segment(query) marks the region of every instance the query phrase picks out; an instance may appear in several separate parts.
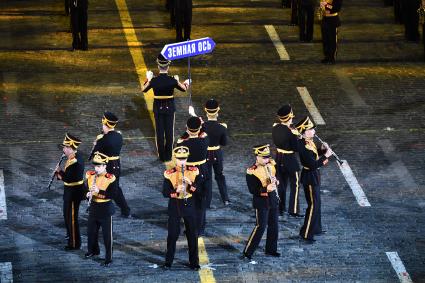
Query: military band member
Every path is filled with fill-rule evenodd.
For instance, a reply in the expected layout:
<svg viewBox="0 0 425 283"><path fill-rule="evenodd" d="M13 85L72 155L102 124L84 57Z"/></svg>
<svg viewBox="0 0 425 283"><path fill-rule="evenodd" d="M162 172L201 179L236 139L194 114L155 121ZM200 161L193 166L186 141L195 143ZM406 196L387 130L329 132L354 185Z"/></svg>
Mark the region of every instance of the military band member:
<svg viewBox="0 0 425 283"><path fill-rule="evenodd" d="M70 0L71 28L73 40L72 43L72 51L77 49L85 51L88 50L88 36L87 34L88 30L87 26L88 18L88 0Z"/></svg>
<svg viewBox="0 0 425 283"><path fill-rule="evenodd" d="M142 92L146 92L152 88L154 93L153 111L155 118L156 143L159 159L164 162L171 161L172 153L172 148L174 141L174 131L175 111L176 109L174 99L174 88L184 92L189 88L189 79L180 84L178 76L174 76L174 78L168 75L170 61L164 58L163 55L159 54L157 60L159 75L153 78L153 72L149 71L147 73L147 79L142 88Z"/></svg>
<svg viewBox="0 0 425 283"><path fill-rule="evenodd" d="M320 189L320 175L319 168L328 163L328 158L331 156L332 152L326 144L321 150L318 150L313 140L315 133L315 126L309 118L310 117L306 117L296 124L296 128L302 136L302 138L299 142L299 154L301 163L303 167L301 174L301 181L304 187L304 192L308 206L305 215L304 224L300 231L300 238L309 244L314 243L314 235L324 233L321 226L321 212ZM320 154L324 151L323 155Z"/></svg>
<svg viewBox="0 0 425 283"><path fill-rule="evenodd" d="M279 207L279 212L282 216L286 208L286 189L289 179L290 189L290 193L288 214L295 217L301 217L305 216L300 213L299 204L299 181L300 173L299 175L300 167L296 155L298 151L298 145L299 133L291 127L294 116L292 108L290 105L284 105L279 109L277 113L280 123L278 123L273 126L272 133L273 142L277 149L276 158L277 176L280 182L279 189L280 202Z"/></svg>
<svg viewBox="0 0 425 283"><path fill-rule="evenodd" d="M341 24L341 22L338 14L339 14L342 4L342 0L324 0L320 2L320 6L323 12L322 22L321 27L324 58L321 62L325 64L335 64L336 60L337 52L337 38L338 28Z"/></svg>
<svg viewBox="0 0 425 283"><path fill-rule="evenodd" d="M294 26L298 25L299 21L298 17L299 9L299 5L298 1L300 0L290 0L291 10L291 16L290 25Z"/></svg>
<svg viewBox="0 0 425 283"><path fill-rule="evenodd" d="M113 174L116 179L117 189L113 199L120 209L122 217L131 217L130 213L130 209L124 196L121 188L119 184L120 174L121 172L120 155L123 143L123 139L121 133L115 130L115 128L118 122L118 118L112 113L108 111L104 113L102 120L102 130L103 134L97 136L94 147L92 153L97 151L107 155L108 157L107 168L107 172Z"/></svg>
<svg viewBox="0 0 425 283"><path fill-rule="evenodd" d="M207 159L208 147L209 143L207 134L201 130L201 120L197 117L190 117L187 122L187 130L177 142L177 146L185 146L189 148L189 156L186 164L189 166L196 166L199 170L202 180L203 181L198 183L197 188L198 192L195 201L195 205L197 212L197 230L199 236L203 236L205 232L206 218L206 212L207 204L206 199L207 189L206 184L209 180L210 177L208 173Z"/></svg>
<svg viewBox="0 0 425 283"><path fill-rule="evenodd" d="M209 138L208 155L207 160L208 170L210 178L207 184L207 207L210 207L212 196L212 170L214 170L215 179L217 183L222 201L226 205L230 205L225 178L223 174L223 154L221 146L227 146L227 125L224 123L220 123L217 121L218 113L220 109L218 102L213 99L209 99L205 105L205 110L207 117L207 121L203 123L203 128Z"/></svg>
<svg viewBox="0 0 425 283"><path fill-rule="evenodd" d="M305 42L312 42L313 38L314 30L314 21L315 9L316 1L314 0L299 0L299 19L300 41Z"/></svg>
<svg viewBox="0 0 425 283"><path fill-rule="evenodd" d="M98 242L98 238L99 228L102 227L103 238L105 249L105 260L102 266L109 266L112 262L112 250L113 246L112 227L112 215L114 214L115 210L111 200L113 198L117 188L117 184L115 176L113 174L107 173L108 156L97 151L94 155L92 162L94 165L94 170L86 171L86 188L87 192L86 196L89 201L89 212L87 228L88 238L88 250L84 258L90 258L100 254L100 250Z"/></svg>
<svg viewBox="0 0 425 283"><path fill-rule="evenodd" d="M246 180L248 188L253 197L253 205L256 215L256 224L249 238L241 257L251 259L261 240L264 233L267 227L267 234L265 254L277 257L281 256L277 251L278 229L278 204L279 200L276 188L279 182L276 177L275 163L270 154L270 149L268 144L264 144L253 147L256 157L256 161L254 165L247 169L246 174Z"/></svg>
<svg viewBox="0 0 425 283"><path fill-rule="evenodd" d="M190 40L191 34L192 12L192 0L175 0L174 3L175 10L175 14L176 42L187 41L185 40Z"/></svg>
<svg viewBox="0 0 425 283"><path fill-rule="evenodd" d="M178 146L173 150L176 161L176 167L164 172L163 193L164 197L169 198L168 207L168 226L167 249L165 263L163 266L166 269L171 268L174 258L176 247L176 243L180 233L180 223L182 217L185 225L185 232L188 244L189 252L189 267L195 270L199 270L198 243L197 237L196 212L194 205L194 195L197 194L197 182L201 181L201 176L198 168L194 166L187 166L186 162L189 155L189 148L182 146Z"/></svg>
<svg viewBox="0 0 425 283"><path fill-rule="evenodd" d="M61 146L63 147L63 152L66 156L67 160L62 171L58 166L55 171L58 179L64 181L63 212L67 234L68 243L65 247L65 250L76 250L81 248L81 239L78 219L80 202L84 197L84 187L83 183L84 173L84 161L81 155L77 150L82 141L68 133L67 133Z"/></svg>

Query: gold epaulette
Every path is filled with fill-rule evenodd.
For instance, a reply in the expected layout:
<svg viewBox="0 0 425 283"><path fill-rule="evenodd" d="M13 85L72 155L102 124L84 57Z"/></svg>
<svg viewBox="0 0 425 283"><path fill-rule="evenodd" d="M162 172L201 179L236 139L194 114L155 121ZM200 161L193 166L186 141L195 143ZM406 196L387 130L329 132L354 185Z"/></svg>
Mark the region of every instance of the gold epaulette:
<svg viewBox="0 0 425 283"><path fill-rule="evenodd" d="M198 167L194 166L189 166L188 165L187 170L195 172L199 172L199 171Z"/></svg>
<svg viewBox="0 0 425 283"><path fill-rule="evenodd" d="M175 171L176 173L176 169L174 168L167 170L164 171L164 176L166 179L170 179L170 177Z"/></svg>
<svg viewBox="0 0 425 283"><path fill-rule="evenodd" d="M280 124L281 123L273 123L273 126L271 127L274 127Z"/></svg>
<svg viewBox="0 0 425 283"><path fill-rule="evenodd" d="M295 129L291 129L292 134L297 135L295 136L299 136L300 135L299 131Z"/></svg>
<svg viewBox="0 0 425 283"><path fill-rule="evenodd" d="M96 173L94 170L90 170L86 172L86 178L87 178L91 175L95 175Z"/></svg>
<svg viewBox="0 0 425 283"><path fill-rule="evenodd" d="M246 173L250 175L252 175L256 169L257 167L258 166L254 165L248 168L247 169Z"/></svg>
<svg viewBox="0 0 425 283"><path fill-rule="evenodd" d="M179 138L177 141L177 143L181 143L185 141L187 139Z"/></svg>
<svg viewBox="0 0 425 283"><path fill-rule="evenodd" d="M226 123L221 123L219 124L226 128L228 127Z"/></svg>
<svg viewBox="0 0 425 283"><path fill-rule="evenodd" d="M116 178L113 174L108 173L104 175L106 176L105 177L107 180L106 185L107 185L106 187L110 184L114 182L116 179Z"/></svg>
<svg viewBox="0 0 425 283"><path fill-rule="evenodd" d="M208 136L206 132L199 132L201 133L197 136L200 138L204 138Z"/></svg>
<svg viewBox="0 0 425 283"><path fill-rule="evenodd" d="M96 141L101 140L99 139L103 138L104 135L102 134L100 134L96 136Z"/></svg>

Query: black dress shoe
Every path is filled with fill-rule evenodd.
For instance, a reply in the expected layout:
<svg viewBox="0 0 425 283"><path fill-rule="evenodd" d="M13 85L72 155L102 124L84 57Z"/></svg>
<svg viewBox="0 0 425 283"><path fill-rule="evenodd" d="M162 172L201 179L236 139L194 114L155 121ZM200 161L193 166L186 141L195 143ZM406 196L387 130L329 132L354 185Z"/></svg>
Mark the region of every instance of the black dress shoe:
<svg viewBox="0 0 425 283"><path fill-rule="evenodd" d="M244 253L242 253L242 254L239 258L242 260L244 260L249 259L247 260L252 260L252 256L248 255Z"/></svg>
<svg viewBox="0 0 425 283"><path fill-rule="evenodd" d="M99 255L99 253L95 253L87 252L85 255L85 257L86 259Z"/></svg>
<svg viewBox="0 0 425 283"><path fill-rule="evenodd" d="M81 247L76 247L68 246L68 245L64 247L65 252L66 251L75 250L79 250L80 248Z"/></svg>
<svg viewBox="0 0 425 283"><path fill-rule="evenodd" d="M268 255L275 257L279 257L282 255L278 252L267 252L266 250L265 254Z"/></svg>
<svg viewBox="0 0 425 283"><path fill-rule="evenodd" d="M305 216L303 214L295 213L290 213L288 214L292 217L298 218L302 218Z"/></svg>
<svg viewBox="0 0 425 283"><path fill-rule="evenodd" d="M327 234L327 231L325 230L320 231L322 232L315 233L315 235L319 235L318 236Z"/></svg>
<svg viewBox="0 0 425 283"><path fill-rule="evenodd" d="M305 238L300 236L301 241L305 244L312 244L317 240Z"/></svg>
<svg viewBox="0 0 425 283"><path fill-rule="evenodd" d="M189 267L191 270L197 271L201 269L200 265L198 264L190 264Z"/></svg>
<svg viewBox="0 0 425 283"><path fill-rule="evenodd" d="M108 267L112 264L112 260L106 260L100 265L104 267Z"/></svg>
<svg viewBox="0 0 425 283"><path fill-rule="evenodd" d="M170 270L171 268L171 264L169 263L165 263L162 265L162 269L166 270Z"/></svg>

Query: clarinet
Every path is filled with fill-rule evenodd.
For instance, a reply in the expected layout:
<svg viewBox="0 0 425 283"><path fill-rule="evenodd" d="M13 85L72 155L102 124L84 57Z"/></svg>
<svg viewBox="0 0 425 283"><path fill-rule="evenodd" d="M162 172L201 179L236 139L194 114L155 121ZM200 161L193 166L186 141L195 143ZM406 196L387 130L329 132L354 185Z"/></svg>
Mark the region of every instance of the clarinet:
<svg viewBox="0 0 425 283"><path fill-rule="evenodd" d="M266 172L271 184L273 184L273 186L275 189L276 196L278 200L279 203L280 201L280 199L278 191L276 184L276 177L273 177L271 171L270 166L269 168L269 164L266 164L265 166Z"/></svg>
<svg viewBox="0 0 425 283"><path fill-rule="evenodd" d="M184 203L185 207L187 204L187 200L186 195L187 197L186 186L187 186L186 183L184 173L185 170L184 169L185 165L183 165L181 166L182 176L182 181L183 193Z"/></svg>
<svg viewBox="0 0 425 283"><path fill-rule="evenodd" d="M336 159L341 166L343 164L343 162L333 150L329 148L330 149L332 154ZM325 142L316 135L315 136L319 141L320 143L324 144Z"/></svg>
<svg viewBox="0 0 425 283"><path fill-rule="evenodd" d="M56 171L54 170L52 174L51 178L47 186L47 190L49 190L54 179L56 175ZM62 162L65 159L66 155L64 154L62 154L59 161L58 162L55 168L60 166Z"/></svg>

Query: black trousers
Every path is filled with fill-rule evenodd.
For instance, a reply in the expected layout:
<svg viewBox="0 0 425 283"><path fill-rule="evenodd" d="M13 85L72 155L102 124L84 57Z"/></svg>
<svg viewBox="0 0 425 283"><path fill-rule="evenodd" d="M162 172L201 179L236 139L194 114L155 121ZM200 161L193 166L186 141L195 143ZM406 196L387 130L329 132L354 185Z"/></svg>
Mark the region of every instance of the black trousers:
<svg viewBox="0 0 425 283"><path fill-rule="evenodd" d="M169 113L165 114L159 113L154 113L155 118L156 134L156 144L159 157L161 161L170 161L172 157L172 150L174 139L174 133L175 113Z"/></svg>
<svg viewBox="0 0 425 283"><path fill-rule="evenodd" d="M296 171L293 172L280 169L280 166L277 166L278 171L277 172L277 177L280 183L279 184L278 189L280 201L279 206L279 212L282 213L286 210L286 190L289 181L290 186L289 205L288 209L288 213L294 214L299 213L299 197L300 185L299 181L300 173Z"/></svg>
<svg viewBox="0 0 425 283"><path fill-rule="evenodd" d="M209 208L211 203L212 197L212 173L214 169L214 174L220 194L222 202L229 201L229 200L225 178L223 174L223 153L221 149L217 150L208 150L208 156L207 161L209 178L206 183L207 193L207 207Z"/></svg>
<svg viewBox="0 0 425 283"><path fill-rule="evenodd" d="M265 251L271 253L277 252L278 228L278 212L277 208L268 208L256 209L256 225L253 230L249 238L244 250L244 254L251 257L256 250L267 227L267 235Z"/></svg>
<svg viewBox="0 0 425 283"><path fill-rule="evenodd" d="M119 183L121 170L119 169L121 168L120 164L120 160L119 159L117 160L112 160L108 162L107 167L107 172L113 174L116 178L117 187L116 190L115 194L112 198L117 205L120 209L123 216L129 216L130 212L130 209L125 198L122 190Z"/></svg>
<svg viewBox="0 0 425 283"><path fill-rule="evenodd" d="M320 205L321 207L320 198L320 186L304 185L304 190L307 203L308 204L305 215L304 223L300 231L300 236L306 239L314 239L314 234L321 233L321 223L320 216L321 210ZM320 232L319 230L320 227Z"/></svg>
<svg viewBox="0 0 425 283"><path fill-rule="evenodd" d="M64 192L63 214L68 237L68 242L67 246L74 248L81 248L81 238L78 218L81 199L73 198L70 192Z"/></svg>
<svg viewBox="0 0 425 283"><path fill-rule="evenodd" d="M325 16L322 21L321 29L322 35L323 50L325 59L332 60L330 61L334 61L336 60L337 50L337 26L332 19L328 20Z"/></svg>
<svg viewBox="0 0 425 283"><path fill-rule="evenodd" d="M291 2L291 24L293 25L297 25L298 23L298 8L299 10L298 4L298 0L290 0Z"/></svg>
<svg viewBox="0 0 425 283"><path fill-rule="evenodd" d="M420 6L420 1L418 0L405 0L405 4L403 6L403 17L405 28L405 36L406 40L411 41L419 41L420 37L419 32L419 16L417 12L417 10Z"/></svg>
<svg viewBox="0 0 425 283"><path fill-rule="evenodd" d="M70 0L64 0L64 3L65 15L69 15L70 11Z"/></svg>
<svg viewBox="0 0 425 283"><path fill-rule="evenodd" d="M291 6L291 0L282 0L282 6L285 8L290 8Z"/></svg>
<svg viewBox="0 0 425 283"><path fill-rule="evenodd" d="M403 24L404 22L402 8L403 7L402 2L404 0L394 0L394 15L395 23L398 23Z"/></svg>
<svg viewBox="0 0 425 283"><path fill-rule="evenodd" d="M199 265L198 250L198 243L196 225L196 218L193 216L183 216L184 223L185 227L185 232L187 240L189 252L189 261L190 265ZM182 217L177 215L169 216L168 223L168 235L167 239L166 264L171 264L173 263L176 247L176 241L178 240L180 232L180 222Z"/></svg>
<svg viewBox="0 0 425 283"><path fill-rule="evenodd" d="M192 13L192 0L180 0L174 2L175 10L175 15L176 25L175 23L176 31L176 40L177 42L189 40L190 38L191 33Z"/></svg>
<svg viewBox="0 0 425 283"><path fill-rule="evenodd" d="M72 37L73 35L72 47L75 49L88 49L87 23L88 19L87 6L87 0L70 0L71 25ZM77 6L76 8L73 1L77 1Z"/></svg>
<svg viewBox="0 0 425 283"><path fill-rule="evenodd" d="M314 15L314 5L300 5L299 10L299 23L300 37L300 41L305 41L309 42L313 40Z"/></svg>
<svg viewBox="0 0 425 283"><path fill-rule="evenodd" d="M93 217L89 215L87 227L88 241L88 253L100 254L100 250L98 240L99 228L102 228L103 239L105 248L105 261L111 261L112 259L113 240L112 233L112 216L105 217L103 218L99 218Z"/></svg>

